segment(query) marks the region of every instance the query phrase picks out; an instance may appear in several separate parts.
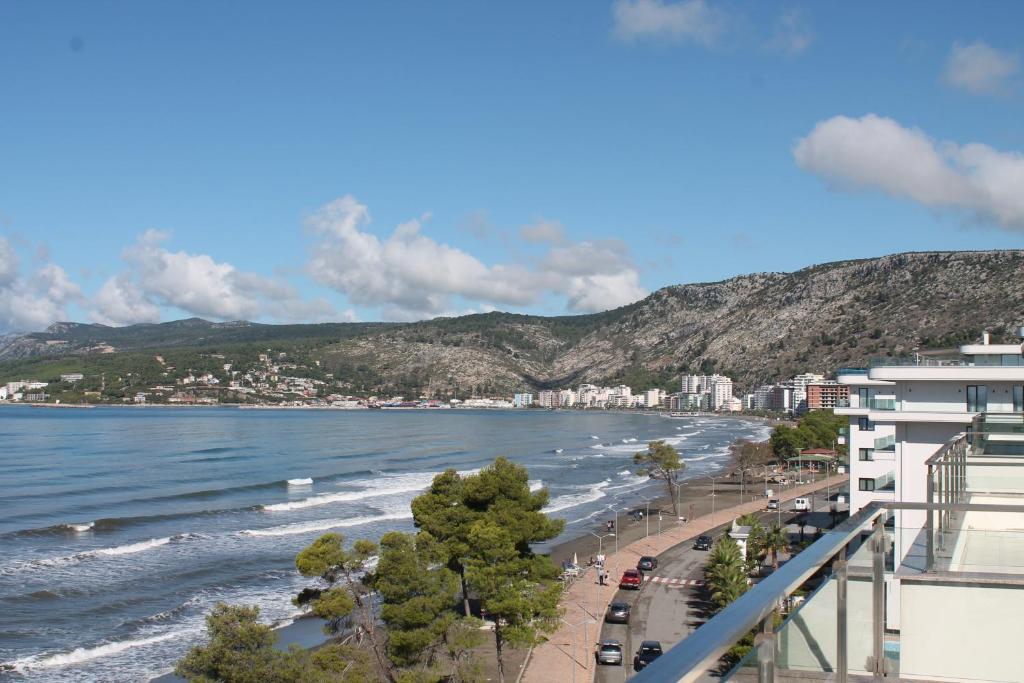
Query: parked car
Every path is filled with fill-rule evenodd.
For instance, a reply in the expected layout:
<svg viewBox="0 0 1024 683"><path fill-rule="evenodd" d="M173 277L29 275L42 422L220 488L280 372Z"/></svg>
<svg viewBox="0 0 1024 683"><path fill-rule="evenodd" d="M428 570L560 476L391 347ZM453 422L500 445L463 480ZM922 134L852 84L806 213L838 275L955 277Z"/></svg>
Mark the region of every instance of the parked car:
<svg viewBox="0 0 1024 683"><path fill-rule="evenodd" d="M642 556L637 563L637 569L642 572L647 572L652 571L657 568L658 564L657 558L652 556Z"/></svg>
<svg viewBox="0 0 1024 683"><path fill-rule="evenodd" d="M659 641L643 641L634 658L634 670L639 671L645 667L663 654L662 646Z"/></svg>
<svg viewBox="0 0 1024 683"><path fill-rule="evenodd" d="M609 623L617 623L628 624L630 619L631 607L628 603L622 602L612 602L607 609L605 617L605 621Z"/></svg>
<svg viewBox="0 0 1024 683"><path fill-rule="evenodd" d="M770 510L778 510L780 503L779 499L773 499L768 500L767 509Z"/></svg>
<svg viewBox="0 0 1024 683"><path fill-rule="evenodd" d="M641 572L635 569L627 569L624 572L620 580L619 585L620 589L624 589L628 588L638 590L641 588L642 580L642 576Z"/></svg>
<svg viewBox="0 0 1024 683"><path fill-rule="evenodd" d="M622 665L623 661L623 651L621 643L616 640L606 640L599 643L596 654L597 663L601 665Z"/></svg>
<svg viewBox="0 0 1024 683"><path fill-rule="evenodd" d="M706 551L710 550L713 544L713 540L710 536L706 535L701 535L695 540L694 545L694 549L699 550Z"/></svg>

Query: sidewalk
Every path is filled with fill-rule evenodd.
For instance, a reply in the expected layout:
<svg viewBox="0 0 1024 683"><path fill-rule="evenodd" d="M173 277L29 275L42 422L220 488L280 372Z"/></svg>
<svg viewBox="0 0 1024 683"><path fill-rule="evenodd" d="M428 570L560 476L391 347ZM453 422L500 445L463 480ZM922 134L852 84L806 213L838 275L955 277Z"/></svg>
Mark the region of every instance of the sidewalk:
<svg viewBox="0 0 1024 683"><path fill-rule="evenodd" d="M682 542L693 538L747 513L764 510L766 500L760 499L699 517L664 531L659 535L652 535L619 549L618 553L606 553L606 564L610 577L610 585L600 586L597 582L595 568L589 567L564 593L560 605L564 611L560 628L545 642L535 647L521 679L524 683L562 683L591 681L595 671L594 648L599 636L605 610L618 590L617 581L624 569L634 567L642 555L657 555ZM838 475L825 480L792 488L779 496L780 502L790 500L830 486L834 487L847 481L849 475ZM624 653L623 666L631 666L632 653Z"/></svg>

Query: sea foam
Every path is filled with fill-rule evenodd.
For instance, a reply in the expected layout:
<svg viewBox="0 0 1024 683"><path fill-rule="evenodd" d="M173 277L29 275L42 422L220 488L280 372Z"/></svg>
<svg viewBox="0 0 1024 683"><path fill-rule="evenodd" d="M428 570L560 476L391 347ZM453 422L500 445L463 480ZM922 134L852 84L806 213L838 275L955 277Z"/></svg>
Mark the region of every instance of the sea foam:
<svg viewBox="0 0 1024 683"><path fill-rule="evenodd" d="M376 522L413 518L410 511L400 513L390 513L374 516L357 517L346 519L319 520L310 522L302 522L260 529L244 530L239 533L254 536L282 536L304 534L340 528L359 526Z"/></svg>
<svg viewBox="0 0 1024 683"><path fill-rule="evenodd" d="M16 671L22 672L38 669L68 666L120 653L133 648L149 645L177 638L188 633L183 631L169 633L135 640L117 641L89 648L77 648L69 652L49 655L36 655L16 660L10 663Z"/></svg>

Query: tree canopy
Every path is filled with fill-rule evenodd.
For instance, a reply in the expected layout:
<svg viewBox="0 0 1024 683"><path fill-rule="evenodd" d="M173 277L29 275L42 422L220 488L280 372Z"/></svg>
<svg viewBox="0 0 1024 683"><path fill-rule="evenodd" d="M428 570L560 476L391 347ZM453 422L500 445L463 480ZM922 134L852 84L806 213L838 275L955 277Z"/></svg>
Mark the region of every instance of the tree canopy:
<svg viewBox="0 0 1024 683"><path fill-rule="evenodd" d="M685 469L685 463L674 447L662 440L648 442L648 450L634 453L634 464L639 466L636 471L638 475L663 480L666 484L669 496L672 502L673 514L677 517L679 513L676 492L678 485L679 473Z"/></svg>

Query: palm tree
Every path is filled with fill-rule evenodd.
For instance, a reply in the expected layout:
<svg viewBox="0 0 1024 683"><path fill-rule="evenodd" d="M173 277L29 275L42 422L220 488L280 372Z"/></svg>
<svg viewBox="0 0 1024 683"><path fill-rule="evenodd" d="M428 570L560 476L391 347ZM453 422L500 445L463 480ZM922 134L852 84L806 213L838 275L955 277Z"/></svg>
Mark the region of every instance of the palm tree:
<svg viewBox="0 0 1024 683"><path fill-rule="evenodd" d="M748 586L747 574L745 568L745 564L737 543L731 538L723 537L715 544L709 556L705 571L706 582L712 599L720 610L735 600L747 590Z"/></svg>
<svg viewBox="0 0 1024 683"><path fill-rule="evenodd" d="M763 548L765 552L771 554L773 571L777 570L779 565L778 558L779 552L786 549L788 545L788 535L778 524L774 524L766 533L763 539Z"/></svg>

